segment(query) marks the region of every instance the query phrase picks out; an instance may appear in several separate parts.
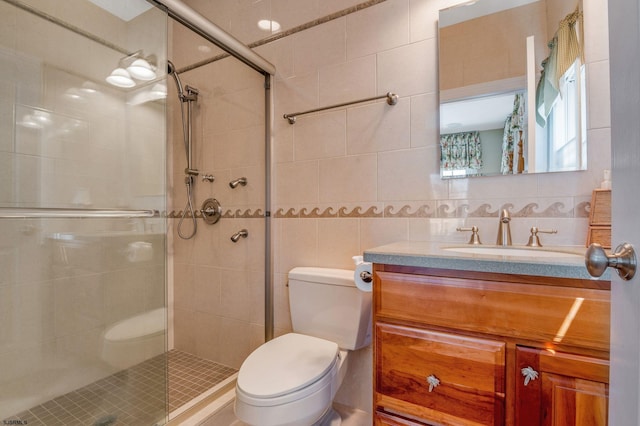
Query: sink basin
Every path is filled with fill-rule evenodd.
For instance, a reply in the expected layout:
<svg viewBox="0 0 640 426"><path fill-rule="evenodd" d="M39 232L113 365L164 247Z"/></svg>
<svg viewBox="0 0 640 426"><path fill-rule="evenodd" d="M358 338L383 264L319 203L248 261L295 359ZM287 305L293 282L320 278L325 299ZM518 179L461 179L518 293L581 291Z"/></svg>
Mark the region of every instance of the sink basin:
<svg viewBox="0 0 640 426"><path fill-rule="evenodd" d="M546 248L520 247L480 246L470 246L443 247L442 250L460 253L486 255L520 257L528 257L567 258L584 258L584 253L567 251L559 249Z"/></svg>

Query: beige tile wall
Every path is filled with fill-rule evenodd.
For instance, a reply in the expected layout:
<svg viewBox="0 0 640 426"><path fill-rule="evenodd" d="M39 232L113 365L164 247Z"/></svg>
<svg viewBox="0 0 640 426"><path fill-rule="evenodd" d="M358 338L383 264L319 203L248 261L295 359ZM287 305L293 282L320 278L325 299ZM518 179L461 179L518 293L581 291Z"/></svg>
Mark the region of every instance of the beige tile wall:
<svg viewBox="0 0 640 426"><path fill-rule="evenodd" d="M389 0L383 3L257 49L276 65L274 145L275 172L275 261L276 283L285 283L288 270L296 265L352 268L351 257L370 247L400 240L430 240L464 242L467 236L456 232L456 227L478 225L484 240L491 243L497 232L497 211L505 205L514 214L512 234L516 242L525 244L530 226L559 229L559 234L547 236L547 244L583 245L586 239L588 203L592 189L600 185L602 170L610 166L609 144L608 69L606 7L596 0L585 1L589 115L589 170L585 172L443 181L439 178L437 116L437 41L436 34L438 10L456 3L450 0ZM365 410L370 411L371 359L369 350L362 350L338 396L338 401ZM400 95L399 103L393 108L381 102L354 106L300 118L293 127L279 117L284 113L383 94L392 90ZM280 328L288 324L285 291L276 295L276 319ZM325 52L326 62L319 61L311 52ZM325 217L309 215L314 210Z"/></svg>
<svg viewBox="0 0 640 426"><path fill-rule="evenodd" d="M530 226L558 228L559 234L547 236L547 244L584 244L587 226L587 206L592 189L600 184L603 169L610 167L608 67L606 1L585 0L589 113L589 171L582 172L442 181L439 177L438 122L437 10L456 4L458 0L390 0L259 47L257 51L277 66L274 90L273 157L274 199L273 241L275 270L275 318L277 335L290 330L286 272L297 265L352 268L351 257L370 247L401 240L465 241L466 237L454 231L460 225L478 225L486 242L496 237L498 209L507 206L513 213L513 240L525 243ZM265 12L285 25L286 29L351 5L340 2L266 0L255 3L255 11L246 3L191 1L191 5L247 43L270 35L257 32L247 18ZM371 357L370 348L356 352L350 372L337 398L340 403L371 411ZM212 341L200 341L221 327L222 320L196 314L197 310L186 314L176 325L176 341L192 348L202 344L215 353ZM401 95L398 105L391 107L381 101L303 117L293 126L281 119L282 114L383 94L391 90ZM243 351L260 342L260 312L255 312L255 321L240 325L246 318L224 317L234 331L248 333L236 338ZM211 244L176 242L177 265L194 255L196 264L217 258L200 251L210 246L216 254L218 239L213 235ZM187 37L179 49L174 45L176 57L195 58L202 53L185 54L192 44ZM195 289L178 281L194 273L176 269L176 288L181 284L188 293ZM233 152L210 152L212 157L235 159ZM176 155L175 176L181 175L182 159ZM259 288L249 287L250 297L260 301ZM217 295L220 283L212 280L211 290ZM183 200L179 189L176 193L177 209ZM246 298L245 288L232 289ZM211 78L198 84L216 84ZM233 277L244 286L243 277Z"/></svg>

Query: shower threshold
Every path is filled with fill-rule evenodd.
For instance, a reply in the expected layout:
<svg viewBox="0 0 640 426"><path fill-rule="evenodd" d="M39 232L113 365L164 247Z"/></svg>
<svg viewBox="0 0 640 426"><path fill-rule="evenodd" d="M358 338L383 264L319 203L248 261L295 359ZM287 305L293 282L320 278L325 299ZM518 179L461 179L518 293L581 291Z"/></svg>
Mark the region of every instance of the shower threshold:
<svg viewBox="0 0 640 426"><path fill-rule="evenodd" d="M238 370L177 350L171 350L127 369L118 372L102 379L2 420L2 424L41 426L50 426L93 425L97 426L124 425L140 426L164 424L167 420L166 412L173 418L209 396L235 379Z"/></svg>

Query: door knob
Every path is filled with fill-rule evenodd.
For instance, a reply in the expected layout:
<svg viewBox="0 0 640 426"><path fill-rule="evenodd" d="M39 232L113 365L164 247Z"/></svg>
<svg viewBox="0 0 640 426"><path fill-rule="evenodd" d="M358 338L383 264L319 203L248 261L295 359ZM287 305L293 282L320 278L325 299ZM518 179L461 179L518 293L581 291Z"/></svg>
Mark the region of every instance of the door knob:
<svg viewBox="0 0 640 426"><path fill-rule="evenodd" d="M590 275L594 277L599 277L603 274L607 267L611 267L616 269L619 276L624 280L631 280L635 274L637 262L635 252L632 245L628 243L623 243L616 248L614 254L608 256L600 244L592 243L585 254L585 264Z"/></svg>

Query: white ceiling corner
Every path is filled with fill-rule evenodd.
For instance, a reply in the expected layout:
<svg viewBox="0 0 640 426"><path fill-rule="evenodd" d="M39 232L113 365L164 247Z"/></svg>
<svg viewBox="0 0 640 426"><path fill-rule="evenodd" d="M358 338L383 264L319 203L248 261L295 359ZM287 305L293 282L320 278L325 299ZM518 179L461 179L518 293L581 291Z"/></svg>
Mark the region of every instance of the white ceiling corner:
<svg viewBox="0 0 640 426"><path fill-rule="evenodd" d="M151 4L144 0L89 0L89 1L117 17L125 21L129 21L153 7Z"/></svg>

